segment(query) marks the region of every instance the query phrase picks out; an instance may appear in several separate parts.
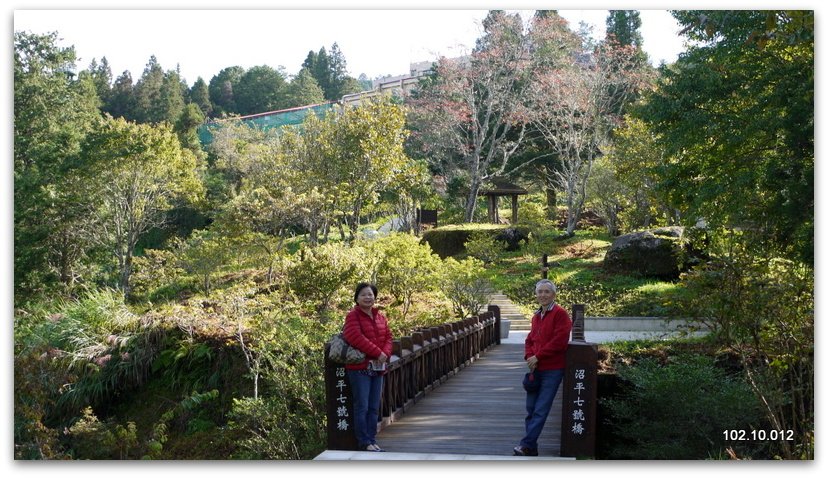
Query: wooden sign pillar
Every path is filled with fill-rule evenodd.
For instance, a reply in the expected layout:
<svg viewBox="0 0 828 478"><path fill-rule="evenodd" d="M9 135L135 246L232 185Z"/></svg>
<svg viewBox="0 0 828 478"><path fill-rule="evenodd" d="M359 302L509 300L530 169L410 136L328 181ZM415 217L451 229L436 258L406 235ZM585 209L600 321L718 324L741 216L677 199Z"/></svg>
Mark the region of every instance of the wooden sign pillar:
<svg viewBox="0 0 828 478"><path fill-rule="evenodd" d="M324 375L326 399L327 431L327 450L357 450L357 442L354 431L353 406L353 401L349 382L344 364L335 363L328 358L330 344L326 343L324 349Z"/></svg>
<svg viewBox="0 0 828 478"><path fill-rule="evenodd" d="M561 435L561 457L595 457L596 420L597 418L597 381L598 353L596 344L585 342L584 333L584 305L578 304L573 306L572 316L573 322L572 339L569 343L566 356L566 366L563 384L563 411Z"/></svg>

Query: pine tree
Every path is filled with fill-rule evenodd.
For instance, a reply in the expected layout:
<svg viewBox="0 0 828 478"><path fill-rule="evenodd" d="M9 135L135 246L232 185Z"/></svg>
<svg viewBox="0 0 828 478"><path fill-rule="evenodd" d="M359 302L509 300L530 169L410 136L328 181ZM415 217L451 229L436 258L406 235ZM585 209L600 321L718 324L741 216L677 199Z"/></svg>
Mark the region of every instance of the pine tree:
<svg viewBox="0 0 828 478"><path fill-rule="evenodd" d="M238 113L246 115L281 109L286 106L286 84L282 73L266 65L251 67L239 80L234 91L235 100Z"/></svg>
<svg viewBox="0 0 828 478"><path fill-rule="evenodd" d="M286 107L294 107L321 103L325 101L324 96L324 92L319 86L317 82L308 69L304 68L293 79L288 87L287 100Z"/></svg>
<svg viewBox="0 0 828 478"><path fill-rule="evenodd" d="M333 100L337 98L332 95L332 79L330 67L330 59L324 47L322 47L317 54L311 72L319 85L324 91L326 100Z"/></svg>
<svg viewBox="0 0 828 478"><path fill-rule="evenodd" d="M89 75L95 86L97 93L102 105L107 104L112 93L112 72L106 57L103 57L99 65L94 57L87 70L81 73L81 75Z"/></svg>
<svg viewBox="0 0 828 478"><path fill-rule="evenodd" d="M181 80L178 71L170 71L165 74L160 93L161 105L160 120L169 122L171 124L175 124L178 120L184 108L185 104L184 96L182 93Z"/></svg>
<svg viewBox="0 0 828 478"><path fill-rule="evenodd" d="M164 81L164 73L162 68L154 55L152 55L144 70L142 75L135 85L136 108L135 113L136 121L144 123L157 123L164 120L165 109L162 101L161 92Z"/></svg>
<svg viewBox="0 0 828 478"><path fill-rule="evenodd" d="M643 38L640 31L641 25L640 13L636 10L610 10L606 22L606 31L607 37L612 37L618 42L620 46L627 46L631 45L640 50L643 46Z"/></svg>
<svg viewBox="0 0 828 478"><path fill-rule="evenodd" d="M213 111L213 107L210 101L208 84L200 77L198 78L189 91L189 101L197 105L201 109L202 113L205 117L209 117Z"/></svg>
<svg viewBox="0 0 828 478"><path fill-rule="evenodd" d="M209 87L209 96L213 106L214 113L217 117L226 114L238 113L234 89L245 72L245 68L238 66L232 66L222 70L210 80Z"/></svg>
<svg viewBox="0 0 828 478"><path fill-rule="evenodd" d="M132 76L128 70L125 70L114 82L110 98L108 102L104 105L104 111L115 118L122 117L128 120L135 121L135 105L136 101Z"/></svg>

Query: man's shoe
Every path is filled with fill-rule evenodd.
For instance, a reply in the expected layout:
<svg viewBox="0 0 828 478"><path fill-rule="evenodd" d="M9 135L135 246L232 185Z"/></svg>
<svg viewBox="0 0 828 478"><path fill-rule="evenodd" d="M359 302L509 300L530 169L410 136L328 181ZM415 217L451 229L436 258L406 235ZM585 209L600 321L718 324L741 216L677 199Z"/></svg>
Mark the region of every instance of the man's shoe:
<svg viewBox="0 0 828 478"><path fill-rule="evenodd" d="M365 449L366 451L379 452L384 452L385 450L380 447L376 444L368 444Z"/></svg>
<svg viewBox="0 0 828 478"><path fill-rule="evenodd" d="M520 445L513 448L514 456L538 456L538 451L535 449L531 449Z"/></svg>

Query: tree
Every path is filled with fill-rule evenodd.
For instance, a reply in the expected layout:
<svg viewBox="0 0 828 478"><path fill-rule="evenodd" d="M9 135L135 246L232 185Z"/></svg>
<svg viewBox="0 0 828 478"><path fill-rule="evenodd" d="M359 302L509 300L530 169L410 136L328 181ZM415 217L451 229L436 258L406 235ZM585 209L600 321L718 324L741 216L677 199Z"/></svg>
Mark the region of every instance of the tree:
<svg viewBox="0 0 828 478"><path fill-rule="evenodd" d="M162 99L162 90L165 80L165 75L161 66L153 54L149 60L140 79L137 81L134 89L136 101L135 117L136 121L144 123L158 123L166 119L166 112L165 103Z"/></svg>
<svg viewBox="0 0 828 478"><path fill-rule="evenodd" d="M331 52L329 58L330 80L330 89L327 96L332 100L337 100L345 95L362 91L362 86L358 80L348 75L347 70L347 63L344 55L336 42L331 47Z"/></svg>
<svg viewBox="0 0 828 478"><path fill-rule="evenodd" d="M319 243L320 235L326 239L331 225L335 222L340 186L335 168L330 165L338 164L336 142L333 126L337 113L331 113L323 118L319 118L314 114L308 115L303 122L301 131L289 129L281 137L280 147L288 166L282 172L289 172L285 179L297 196L296 207L300 214L302 225L307 230L309 243L314 246Z"/></svg>
<svg viewBox="0 0 828 478"><path fill-rule="evenodd" d="M165 73L164 78L160 92L161 107L160 112L161 121L165 121L169 123L174 124L178 121L185 107L185 101L184 94L186 87L182 88L182 81L177 71L169 71Z"/></svg>
<svg viewBox="0 0 828 478"><path fill-rule="evenodd" d="M640 32L641 24L640 13L636 10L609 10L608 16L606 20L606 37L612 37L620 46L633 46L640 50L643 48L643 38Z"/></svg>
<svg viewBox="0 0 828 478"><path fill-rule="evenodd" d="M132 77L129 71L125 71L115 80L109 101L104 106L103 111L116 118L122 117L128 120L135 120L136 100Z"/></svg>
<svg viewBox="0 0 828 478"><path fill-rule="evenodd" d="M210 117L213 111L213 107L209 95L209 89L205 81L200 76L189 91L189 102L196 104L201 109L202 113L205 117Z"/></svg>
<svg viewBox="0 0 828 478"><path fill-rule="evenodd" d="M211 231L203 230L197 230L185 241L180 241L178 248L181 262L187 271L200 277L202 290L205 295L209 295L211 288L211 277L226 260L230 254L223 239Z"/></svg>
<svg viewBox="0 0 828 478"><path fill-rule="evenodd" d="M312 61L312 64L302 66L309 68L309 69L319 85L325 93L325 99L328 100L338 99L331 95L332 91L331 86L332 88L331 82L332 78L330 66L330 60L325 48L321 47L318 53L313 57L309 54L308 59Z"/></svg>
<svg viewBox="0 0 828 478"><path fill-rule="evenodd" d="M488 299L491 284L485 278L485 270L483 262L473 257L468 257L460 262L451 257L447 257L443 263L439 276L440 288L451 303L457 318L462 319L477 314Z"/></svg>
<svg viewBox="0 0 828 478"><path fill-rule="evenodd" d="M659 144L655 135L641 119L627 116L620 127L615 130L613 136L613 147L609 153L610 165L616 178L622 183L628 192L627 199L628 203L621 215L621 220L629 231L639 228L649 228L656 224L674 224L680 220L680 212L670 205L664 192L658 186L659 180L659 169L665 161L664 147Z"/></svg>
<svg viewBox="0 0 828 478"><path fill-rule="evenodd" d="M264 256L268 269L267 278L269 282L273 279L273 267L276 259L283 250L284 242L289 236L289 230L301 223L303 198L296 195L290 187L280 190L276 188L258 187L254 189L247 189L223 206L211 228L223 237L254 252L254 256Z"/></svg>
<svg viewBox="0 0 828 478"><path fill-rule="evenodd" d="M337 98L338 101L342 96L357 93L364 91L363 87L361 82L350 76L346 76L339 86L339 93L342 93Z"/></svg>
<svg viewBox="0 0 828 478"><path fill-rule="evenodd" d="M307 68L303 68L293 79L287 88L286 101L285 107L293 107L316 104L324 102L324 93L313 76Z"/></svg>
<svg viewBox="0 0 828 478"><path fill-rule="evenodd" d="M234 66L223 69L209 81L209 96L214 106L214 110L217 116L238 113L236 102L234 89L245 72L244 68L237 66Z"/></svg>
<svg viewBox="0 0 828 478"><path fill-rule="evenodd" d="M441 262L438 256L434 254L428 244L421 244L418 238L409 234L392 233L368 244L369 255L378 259L372 274L379 289L388 292L395 300L394 305L401 307L401 319L405 320L416 294L435 289L438 282Z"/></svg>
<svg viewBox="0 0 828 478"><path fill-rule="evenodd" d="M335 41L331 47L329 59L330 90L327 95L332 99L337 99L343 97L343 88L345 85L345 81L348 77L347 72L347 63L345 58Z"/></svg>
<svg viewBox="0 0 828 478"><path fill-rule="evenodd" d="M102 105L108 104L112 91L112 72L106 57L103 57L99 65L94 58L87 69L79 74L79 77L83 75L89 75L96 88L97 93Z"/></svg>
<svg viewBox="0 0 828 478"><path fill-rule="evenodd" d="M242 75L234 89L234 96L238 114L246 115L281 109L286 106L286 88L284 76L278 71L266 65L252 67Z"/></svg>
<svg viewBox="0 0 828 478"><path fill-rule="evenodd" d="M453 163L468 177L468 192L463 220L470 222L474 219L478 193L487 179L507 175L530 162L507 169L509 160L526 140L526 129L534 108L529 91L547 56L532 54L539 41L538 36L547 31L545 22L536 21L529 33L524 32L520 15L492 11L484 22L484 34L477 42L477 46L468 59L450 60L442 57L437 64L435 78L423 84L417 98L413 101L414 109L412 119L425 155Z"/></svg>
<svg viewBox="0 0 828 478"><path fill-rule="evenodd" d="M592 208L603 221L610 236L616 236L620 234L621 227L619 218L619 214L626 205L627 199L630 195L628 190L618 178L616 172L613 168L609 156L601 156L595 159L592 173L588 181L586 189L586 195Z"/></svg>
<svg viewBox="0 0 828 478"><path fill-rule="evenodd" d="M766 254L772 251L813 265L814 231L814 11L754 11L682 11L673 13L693 44L672 67L663 67L658 85L639 114L652 129L665 149L667 161L659 170L660 182L672 203L685 210L684 220L691 225L703 218L711 228L738 227L754 234Z"/></svg>
<svg viewBox="0 0 828 478"><path fill-rule="evenodd" d="M333 167L339 187L339 200L340 210L349 230L352 241L360 225L364 208L379 201L379 193L390 187L398 172L402 171L411 161L405 154L403 146L407 133L405 126L405 116L401 107L393 103L390 98L384 97L379 100L362 102L359 107L345 107L343 113L337 117L329 115L330 120L334 120L336 165L328 164L328 168Z"/></svg>
<svg viewBox="0 0 828 478"><path fill-rule="evenodd" d="M73 275L70 270L79 256L70 250L76 245L63 242L81 230L73 219L75 211L66 206L72 199L61 194L60 184L67 173L71 160L79 151L81 142L99 115L97 95L94 84L87 78L75 81L73 74L76 58L74 48L64 48L57 46L57 33L41 34L14 32L14 234L14 275L16 297L28 290L43 288L50 283L50 270L58 270L60 279L69 283ZM56 248L61 259L54 262ZM61 229L67 234L58 234Z"/></svg>
<svg viewBox="0 0 828 478"><path fill-rule="evenodd" d="M521 151L517 152L513 158L514 164L521 164L534 157L530 167L520 172L523 178L540 184L545 193L546 199L546 219L553 221L557 220L558 188L557 173L561 171L561 159L554 151L550 152L548 146L541 135L536 131L534 126L530 125L528 134L529 139L525 144ZM559 15L556 10L540 10L535 12L535 23L542 24L545 32L542 38L538 39L533 55L545 57L543 61L548 69L571 61L572 57L581 51L580 45L582 40L570 30L568 22Z"/></svg>
<svg viewBox="0 0 828 478"><path fill-rule="evenodd" d="M357 79L358 82L361 89L361 91L365 91L373 89L373 83L369 77L365 73L361 73Z"/></svg>
<svg viewBox="0 0 828 478"><path fill-rule="evenodd" d="M111 247L118 261L119 273L119 286L127 296L130 291L130 278L135 247L141 235L153 227L161 227L171 200L178 197L193 200L204 192L198 177L199 167L193 154L181 148L174 132L165 124L154 126L130 123L122 119L106 119L96 129L87 136L83 144L84 177L90 202L99 205L98 213L107 245Z"/></svg>
<svg viewBox="0 0 828 478"><path fill-rule="evenodd" d="M534 90L538 103L539 114L535 116L534 126L561 161L561 169L555 172L557 180L566 195L567 213L566 236L573 235L586 201L586 187L595 158L603 153L609 143L611 131L620 120L619 114L643 81L643 75L636 74L632 67L636 62L636 50L632 47L623 47L610 40L601 44L588 59L573 58L568 62L537 77Z"/></svg>
<svg viewBox="0 0 828 478"><path fill-rule="evenodd" d="M185 106L181 114L175 124L174 129L179 139L181 146L189 150L200 159L205 159L206 154L203 150L197 133L197 129L204 121L204 116L200 108L194 103L190 103Z"/></svg>

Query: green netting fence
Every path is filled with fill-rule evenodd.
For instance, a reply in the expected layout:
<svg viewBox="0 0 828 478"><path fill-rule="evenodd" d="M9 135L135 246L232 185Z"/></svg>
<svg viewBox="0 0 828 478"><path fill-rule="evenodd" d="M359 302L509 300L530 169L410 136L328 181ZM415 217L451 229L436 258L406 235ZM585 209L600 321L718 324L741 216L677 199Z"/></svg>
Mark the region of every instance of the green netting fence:
<svg viewBox="0 0 828 478"><path fill-rule="evenodd" d="M222 127L222 125L232 121L242 121L251 125L262 129L279 128L288 125L297 125L302 123L308 114L314 113L321 117L329 110L335 106L335 103L324 103L322 104L312 105L275 111L228 119L212 121L200 126L197 131L202 145L207 145L212 142L213 136L212 132Z"/></svg>

